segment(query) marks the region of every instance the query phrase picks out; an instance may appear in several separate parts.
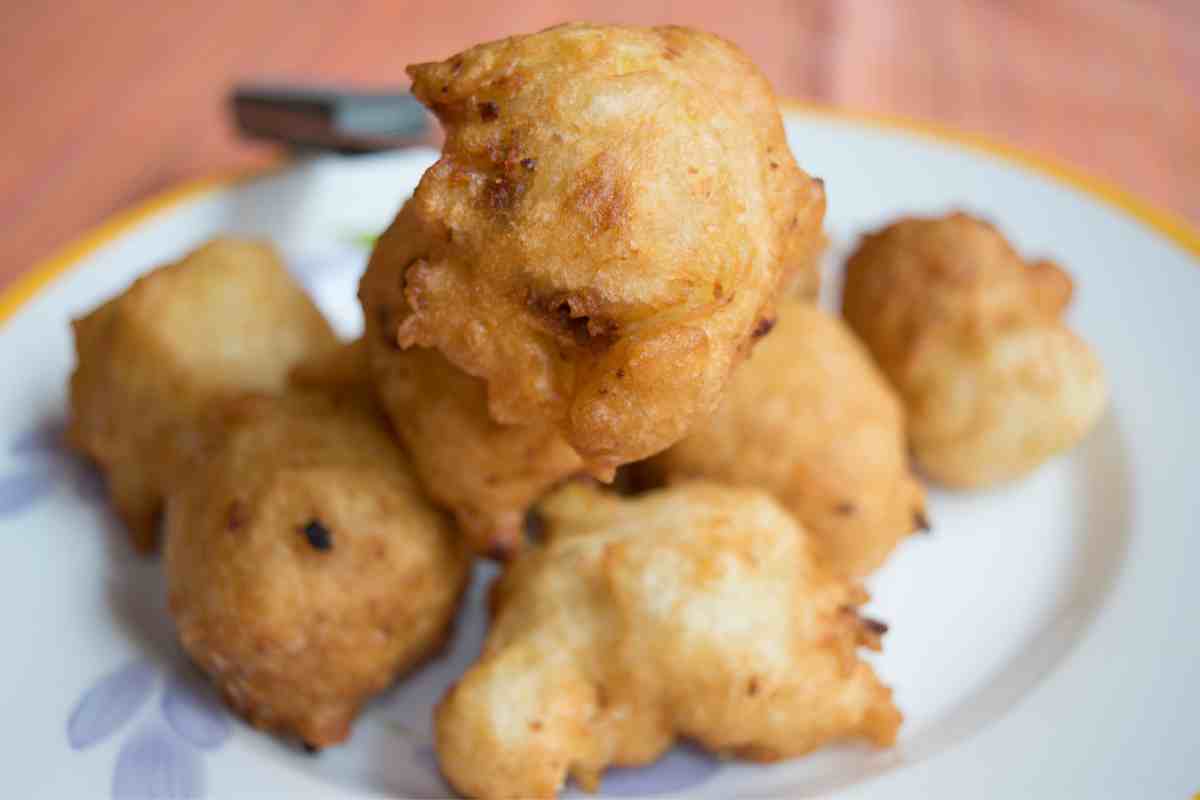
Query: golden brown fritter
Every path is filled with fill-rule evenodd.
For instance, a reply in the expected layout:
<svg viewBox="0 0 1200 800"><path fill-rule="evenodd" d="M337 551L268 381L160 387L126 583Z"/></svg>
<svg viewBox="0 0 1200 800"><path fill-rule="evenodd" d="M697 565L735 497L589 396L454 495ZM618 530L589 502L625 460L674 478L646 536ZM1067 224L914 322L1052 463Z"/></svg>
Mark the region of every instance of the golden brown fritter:
<svg viewBox="0 0 1200 800"><path fill-rule="evenodd" d="M772 312L772 300L783 279L807 263L824 214L824 189L798 168L789 150L773 94L766 80L740 51L717 37L682 28L644 29L573 24L481 45L445 61L410 67L414 93L440 118L446 133L445 148L374 251L359 297L386 344L436 349L455 367L485 383L488 414L501 425L554 425L595 475L608 479L617 465L648 456L678 440L697 417L712 412L732 370L749 349L752 331Z"/></svg>
<svg viewBox="0 0 1200 800"><path fill-rule="evenodd" d="M810 237L804 249L799 252L796 262L799 266L785 278L784 287L781 297L802 299L813 304L818 300L822 283L822 264L830 243L829 237L823 230L819 230L816 234Z"/></svg>
<svg viewBox="0 0 1200 800"><path fill-rule="evenodd" d="M382 344L369 328L367 345L371 358L376 391L411 459L416 473L431 499L453 512L461 530L476 552L505 559L522 546L522 523L528 507L558 481L582 469L582 458L565 442L555 427L546 424L502 425L488 415L484 382L459 370L433 349L415 347L400 351Z"/></svg>
<svg viewBox="0 0 1200 800"><path fill-rule="evenodd" d="M765 492L696 483L627 499L573 482L542 503L546 541L513 560L491 592L494 618L482 655L440 703L435 714L436 747L443 771L458 792L479 798L554 797L568 776L593 791L608 766L652 763L680 736L722 754L764 762L801 755L832 741L860 737L882 746L893 742L901 719L888 690L856 653L858 646L878 647L882 625L860 618L854 609L867 598L858 586L831 577L813 559L804 530Z"/></svg>
<svg viewBox="0 0 1200 800"><path fill-rule="evenodd" d="M1091 350L1066 327L1062 316L1073 292L1070 277L1052 261L1024 262L993 226L960 213L937 219L905 219L865 238L848 263L843 309L849 324L862 338L906 404L910 441L919 464L936 480L953 487L983 486L1016 478L1077 443L1095 425L1108 400L1101 366Z"/></svg>
<svg viewBox="0 0 1200 800"><path fill-rule="evenodd" d="M77 361L70 383L69 441L103 468L112 500L139 550L150 551L156 546L157 519L170 481L195 444L196 419L214 398L245 390L268 391L282 388L288 369L300 359L331 350L338 344L330 327L269 246L253 241L213 240L176 263L159 268L138 279L129 289L73 323Z"/></svg>
<svg viewBox="0 0 1200 800"><path fill-rule="evenodd" d="M769 490L810 533L818 559L837 575L861 578L879 566L904 536L925 525L923 490L909 469L902 405L864 347L840 320L798 299L781 302L776 325L734 376L719 412L705 424L696 427L684 440L640 467L652 482L699 479Z"/></svg>
<svg viewBox="0 0 1200 800"><path fill-rule="evenodd" d="M456 369L435 351L417 347L397 354L394 348L380 345L368 326L367 337L345 344L341 349L300 364L291 371L290 382L298 388L319 391L369 407L385 406L393 427L412 460L414 471L430 499L454 513L460 529L477 553L505 559L522 546L524 516L529 506L553 485L583 467L579 457L550 426L501 426L488 417L483 383ZM372 355L377 368L373 377L369 368Z"/></svg>
<svg viewBox="0 0 1200 800"><path fill-rule="evenodd" d="M366 341L362 337L343 343L336 349L320 353L295 365L288 373L288 386L301 392L322 394L340 404L353 404L382 416L382 409L378 402L369 369Z"/></svg>
<svg viewBox="0 0 1200 800"><path fill-rule="evenodd" d="M167 507L165 557L170 606L184 650L215 682L231 707L257 726L296 735L314 747L334 744L348 737L351 722L367 699L438 648L446 637L469 571L469 557L445 517L423 499L406 460L379 417L357 406L317 396L250 396L215 404L205 421L221 433L207 438L214 448L192 479L170 494Z"/></svg>

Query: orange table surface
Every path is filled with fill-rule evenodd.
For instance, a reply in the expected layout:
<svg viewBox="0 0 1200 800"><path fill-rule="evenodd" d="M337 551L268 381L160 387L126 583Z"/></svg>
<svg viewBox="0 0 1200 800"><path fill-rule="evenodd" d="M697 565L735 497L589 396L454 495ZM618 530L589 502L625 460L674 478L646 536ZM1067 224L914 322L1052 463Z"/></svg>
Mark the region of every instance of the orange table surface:
<svg viewBox="0 0 1200 800"><path fill-rule="evenodd" d="M683 23L717 32L742 46L772 80L779 94L817 103L917 117L974 131L1075 164L1197 224L1200 218L1200 4L1192 0L1150 2L935 0L800 0L755 3L553 0L487 4L349 0L300 4L283 0L142 3L84 0L48 4L16 1L0 13L0 118L5 120L0 159L0 223L6 254L0 262L0 287L115 211L184 179L263 164L272 158L272 149L239 141L230 128L223 97L233 82L249 77L403 88L407 63L442 58L477 41L530 31L571 19L640 24Z"/></svg>

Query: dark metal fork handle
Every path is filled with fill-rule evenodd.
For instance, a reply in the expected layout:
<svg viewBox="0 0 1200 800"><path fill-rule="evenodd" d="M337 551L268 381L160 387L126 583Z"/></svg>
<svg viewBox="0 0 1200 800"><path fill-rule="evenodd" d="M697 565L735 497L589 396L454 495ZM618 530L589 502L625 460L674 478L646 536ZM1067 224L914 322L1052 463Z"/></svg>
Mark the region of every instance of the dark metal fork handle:
<svg viewBox="0 0 1200 800"><path fill-rule="evenodd" d="M431 119L423 106L411 94L399 92L368 92L281 85L241 85L231 95L231 108L239 132L246 137L277 142L298 148L334 151L342 153L363 153L428 144L432 141Z"/></svg>

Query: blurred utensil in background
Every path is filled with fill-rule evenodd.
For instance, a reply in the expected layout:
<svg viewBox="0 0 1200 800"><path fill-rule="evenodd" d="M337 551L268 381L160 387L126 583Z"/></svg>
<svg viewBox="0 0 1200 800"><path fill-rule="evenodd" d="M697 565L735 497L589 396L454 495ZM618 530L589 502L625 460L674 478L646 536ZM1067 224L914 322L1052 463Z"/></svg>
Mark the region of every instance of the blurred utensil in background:
<svg viewBox="0 0 1200 800"><path fill-rule="evenodd" d="M317 87L262 84L246 84L235 87L230 98L231 108L239 133L249 138L279 143L302 150L317 150L353 154L432 144L434 127L426 110L411 94L400 92L369 92Z"/></svg>

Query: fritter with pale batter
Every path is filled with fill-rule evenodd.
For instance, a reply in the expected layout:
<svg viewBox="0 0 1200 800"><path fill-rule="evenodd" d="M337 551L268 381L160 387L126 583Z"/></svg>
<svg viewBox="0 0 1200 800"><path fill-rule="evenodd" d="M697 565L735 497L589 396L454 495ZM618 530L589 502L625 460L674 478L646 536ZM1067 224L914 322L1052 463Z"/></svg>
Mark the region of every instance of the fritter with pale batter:
<svg viewBox="0 0 1200 800"><path fill-rule="evenodd" d="M862 578L880 565L903 538L926 525L923 489L909 469L903 407L867 351L842 321L799 299L781 301L776 325L735 375L719 412L676 445L637 468L651 484L701 478L717 482L766 489L809 531L818 557L834 574Z"/></svg>
<svg viewBox="0 0 1200 800"><path fill-rule="evenodd" d="M935 219L905 219L866 237L848 263L843 305L846 318L898 391L907 409L909 434L915 456L928 475L951 487L980 487L1017 478L1079 442L1096 423L1106 406L1107 392L1100 363L1089 347L1068 329L1062 317L1074 289L1069 275L1052 261L1024 262L995 227L961 213Z"/></svg>
<svg viewBox="0 0 1200 800"><path fill-rule="evenodd" d="M435 717L436 747L443 771L457 791L476 798L555 797L569 775L588 790L596 790L606 767L652 763L681 736L724 755L764 762L799 756L832 741L860 737L881 746L893 743L901 719L888 690L856 652L860 646L878 647L883 626L855 613L867 596L858 586L831 576L815 561L804 530L765 492L696 483L627 499L573 482L541 503L545 540L513 560L492 590L493 622L481 656L439 704Z"/></svg>

